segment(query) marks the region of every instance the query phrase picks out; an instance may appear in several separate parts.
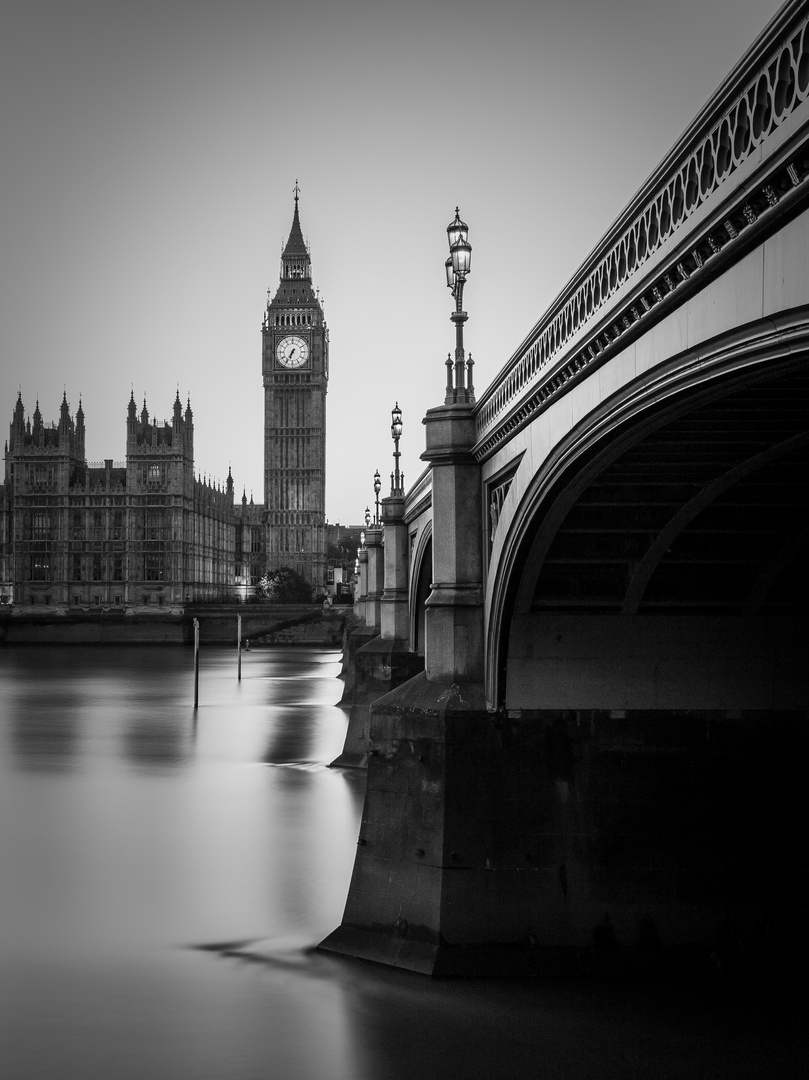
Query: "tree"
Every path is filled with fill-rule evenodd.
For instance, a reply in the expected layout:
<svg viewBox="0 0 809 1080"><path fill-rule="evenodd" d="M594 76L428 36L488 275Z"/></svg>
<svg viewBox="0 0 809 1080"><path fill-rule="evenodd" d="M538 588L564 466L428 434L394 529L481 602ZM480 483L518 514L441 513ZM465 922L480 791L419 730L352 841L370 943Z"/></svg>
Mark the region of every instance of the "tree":
<svg viewBox="0 0 809 1080"><path fill-rule="evenodd" d="M312 599L312 589L309 583L298 573L292 568L284 566L265 573L256 588L257 595L273 603L310 603Z"/></svg>

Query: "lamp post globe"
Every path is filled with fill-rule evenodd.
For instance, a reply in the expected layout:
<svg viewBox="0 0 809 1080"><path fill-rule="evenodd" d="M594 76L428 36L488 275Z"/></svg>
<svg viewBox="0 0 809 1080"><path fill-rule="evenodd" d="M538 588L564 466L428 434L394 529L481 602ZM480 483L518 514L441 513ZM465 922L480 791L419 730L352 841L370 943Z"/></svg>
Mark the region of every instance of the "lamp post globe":
<svg viewBox="0 0 809 1080"><path fill-rule="evenodd" d="M402 412L398 405L397 401L391 413L392 422L391 423L391 431L393 439L398 441L402 433Z"/></svg>
<svg viewBox="0 0 809 1080"><path fill-rule="evenodd" d="M468 235L468 227L466 223L461 220L459 213L459 207L456 206L455 218L447 227L448 243L451 251L453 245L460 239L466 240Z"/></svg>
<svg viewBox="0 0 809 1080"><path fill-rule="evenodd" d="M401 436L403 427L402 422L402 412L398 405L398 400L391 413L391 433L394 443L394 473L392 476L392 495L401 494L402 484L402 478L399 468L399 460L400 456L399 447L399 440Z"/></svg>
<svg viewBox="0 0 809 1080"><path fill-rule="evenodd" d="M378 468L374 475L374 481L373 486L375 498L375 524L378 525L380 521L379 516L379 496L381 488L381 478Z"/></svg>
<svg viewBox="0 0 809 1080"><path fill-rule="evenodd" d="M451 247L450 251L451 253L450 257L455 278L460 282L465 279L465 276L469 273L471 265L471 246L465 238L459 238Z"/></svg>

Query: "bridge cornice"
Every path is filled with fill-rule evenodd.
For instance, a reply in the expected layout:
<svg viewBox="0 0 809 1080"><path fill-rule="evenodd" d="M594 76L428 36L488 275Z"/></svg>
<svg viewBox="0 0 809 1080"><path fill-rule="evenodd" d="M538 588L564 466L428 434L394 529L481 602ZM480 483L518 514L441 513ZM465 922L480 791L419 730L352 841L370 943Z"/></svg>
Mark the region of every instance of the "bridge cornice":
<svg viewBox="0 0 809 1080"><path fill-rule="evenodd" d="M431 472L429 464L422 472L406 494L405 502L404 521L409 524L431 505L432 494L431 483Z"/></svg>
<svg viewBox="0 0 809 1080"><path fill-rule="evenodd" d="M475 409L476 430L475 457L482 462L555 399L715 277L809 202L809 155L809 13L805 1L786 4L708 102L680 140L639 191L496 378Z"/></svg>

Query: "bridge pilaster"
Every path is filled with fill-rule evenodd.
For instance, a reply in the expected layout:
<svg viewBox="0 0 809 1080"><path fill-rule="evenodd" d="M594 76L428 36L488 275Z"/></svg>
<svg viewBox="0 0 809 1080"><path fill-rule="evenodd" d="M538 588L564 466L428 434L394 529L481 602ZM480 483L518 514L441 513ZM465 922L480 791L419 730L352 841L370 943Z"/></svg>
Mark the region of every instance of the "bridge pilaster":
<svg viewBox="0 0 809 1080"><path fill-rule="evenodd" d="M381 514L384 527L384 591L381 602L381 635L384 640L394 640L400 642L405 649L409 640L407 527L404 521L404 494L387 497L381 501Z"/></svg>
<svg viewBox="0 0 809 1080"><path fill-rule="evenodd" d="M430 595L426 602L425 662L427 679L435 682L480 683L484 677L482 522L479 467L471 453L476 438L472 404L465 403L431 409L425 418L427 448L421 457L430 463L432 475L433 551L433 578Z"/></svg>
<svg viewBox="0 0 809 1080"><path fill-rule="evenodd" d="M357 558L359 570L354 601L354 613L364 624L366 621L366 611L368 587L368 553L365 547L359 549Z"/></svg>
<svg viewBox="0 0 809 1080"><path fill-rule="evenodd" d="M381 603L383 598L386 556L386 552L382 542L382 528L368 528L365 533L366 559L366 586L365 619L366 627L378 633L381 626Z"/></svg>

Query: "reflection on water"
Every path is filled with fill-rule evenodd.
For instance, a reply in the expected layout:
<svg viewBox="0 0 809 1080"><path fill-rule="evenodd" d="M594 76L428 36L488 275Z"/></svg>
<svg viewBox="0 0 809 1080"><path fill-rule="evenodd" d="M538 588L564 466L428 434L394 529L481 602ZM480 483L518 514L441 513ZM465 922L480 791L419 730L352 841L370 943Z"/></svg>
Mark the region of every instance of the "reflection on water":
<svg viewBox="0 0 809 1080"><path fill-rule="evenodd" d="M340 921L355 851L364 782L361 771L326 768L342 749L347 717L340 709L339 654L317 649L255 650L242 655L242 681L237 682L235 650L202 650L199 710L193 710L193 661L189 650L177 648L0 648L0 1075L15 1080L175 1080L396 1080L401 1077L667 1076L790 1076L796 1041L782 1030L774 1034L715 1001L681 1000L669 993L575 985L444 983L311 951Z"/></svg>

